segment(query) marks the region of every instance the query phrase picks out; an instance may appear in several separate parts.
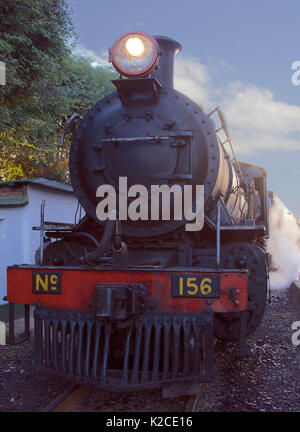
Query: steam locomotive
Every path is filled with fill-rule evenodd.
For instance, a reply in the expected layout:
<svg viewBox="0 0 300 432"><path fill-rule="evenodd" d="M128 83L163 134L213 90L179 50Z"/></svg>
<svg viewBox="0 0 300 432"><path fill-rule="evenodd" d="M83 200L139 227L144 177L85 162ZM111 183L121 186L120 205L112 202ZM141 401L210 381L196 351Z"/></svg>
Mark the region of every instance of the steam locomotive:
<svg viewBox="0 0 300 432"><path fill-rule="evenodd" d="M174 56L182 49L179 43L165 36L152 36L142 32L132 32L121 36L109 51L110 61L121 77L112 81L117 90L95 104L83 118L75 114L67 124L80 120L73 136L69 160L70 179L77 198L86 214L72 229L45 232L47 236L56 239L45 248L40 264L8 267L8 300L11 304L35 305L35 358L38 365L77 382L113 391L128 391L159 387L164 389L174 387L190 394L195 384L214 380L214 338L237 342L242 355L249 353L245 338L257 328L264 312L267 292L268 270L264 241L268 233L268 213L265 171L260 167L238 161L234 153L225 120L219 107L207 116L200 106L173 87ZM184 210L184 202L190 205L189 212Z"/></svg>

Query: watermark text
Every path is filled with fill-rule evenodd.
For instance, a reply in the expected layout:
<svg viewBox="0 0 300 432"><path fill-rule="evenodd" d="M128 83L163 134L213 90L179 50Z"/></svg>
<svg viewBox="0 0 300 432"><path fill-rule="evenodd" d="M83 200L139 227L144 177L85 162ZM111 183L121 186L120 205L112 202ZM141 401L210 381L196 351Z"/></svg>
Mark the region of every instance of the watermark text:
<svg viewBox="0 0 300 432"><path fill-rule="evenodd" d="M294 86L296 86L300 85L300 61L294 61L292 64L291 69L295 71L292 75L291 77L291 81Z"/></svg>
<svg viewBox="0 0 300 432"><path fill-rule="evenodd" d="M292 325L292 330L297 330L293 333L292 338L292 344L295 346L299 346L300 344L300 321L295 321Z"/></svg>
<svg viewBox="0 0 300 432"><path fill-rule="evenodd" d="M115 187L109 184L98 186L95 197L102 198L98 204L96 210L96 214L99 220L104 221L108 219L116 220L118 211L118 220L125 220L129 219L133 221L141 220L145 221L149 220L153 221L168 220L172 218L177 221L184 220L191 222L185 224L185 231L198 231L202 229L204 224L204 185L179 185L175 184L171 186L167 185L151 185L149 193L147 188L143 185L137 184L127 187L127 177L119 177L118 193Z"/></svg>

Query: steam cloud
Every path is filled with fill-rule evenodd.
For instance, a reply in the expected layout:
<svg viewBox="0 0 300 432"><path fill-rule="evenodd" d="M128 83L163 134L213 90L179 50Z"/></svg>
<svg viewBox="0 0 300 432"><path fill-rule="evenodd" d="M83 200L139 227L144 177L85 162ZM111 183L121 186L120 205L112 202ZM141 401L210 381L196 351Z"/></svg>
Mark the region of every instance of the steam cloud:
<svg viewBox="0 0 300 432"><path fill-rule="evenodd" d="M271 255L271 260L270 283L271 289L279 289L288 288L297 275L300 269L300 226L297 219L285 206L278 197L274 194L273 202L269 211L270 237L267 241L267 250Z"/></svg>

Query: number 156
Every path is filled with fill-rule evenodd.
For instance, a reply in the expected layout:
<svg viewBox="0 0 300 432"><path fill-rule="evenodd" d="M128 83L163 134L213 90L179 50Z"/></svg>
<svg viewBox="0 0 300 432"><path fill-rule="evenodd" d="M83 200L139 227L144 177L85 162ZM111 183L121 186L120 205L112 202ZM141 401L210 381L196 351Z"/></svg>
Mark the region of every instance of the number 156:
<svg viewBox="0 0 300 432"><path fill-rule="evenodd" d="M191 288L186 292L190 295L197 295L199 288L202 295L207 295L211 293L212 289L211 285L212 281L210 278L203 278L200 283L200 287L196 284L197 278L195 277L190 277L186 279L186 287ZM179 295L183 295L184 285L184 278L180 276L179 281Z"/></svg>

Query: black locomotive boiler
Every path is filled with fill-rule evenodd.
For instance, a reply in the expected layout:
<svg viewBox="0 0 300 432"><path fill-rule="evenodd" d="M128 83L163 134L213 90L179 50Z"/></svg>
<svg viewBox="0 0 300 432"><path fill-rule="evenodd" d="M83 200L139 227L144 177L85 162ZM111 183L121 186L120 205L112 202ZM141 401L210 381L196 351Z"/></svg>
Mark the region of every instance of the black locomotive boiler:
<svg viewBox="0 0 300 432"><path fill-rule="evenodd" d="M116 391L180 385L187 390L190 384L210 381L214 378L213 355L214 338L237 341L242 355L247 352L246 337L257 328L264 312L267 291L268 271L264 241L268 231L267 221L266 174L262 168L238 161L234 155L225 121L219 109L208 115L191 99L173 88L174 56L182 49L178 42L163 36L153 37L140 31L120 36L110 51L110 60L121 77L113 81L116 91L99 101L81 120L74 134L69 157L70 180L79 201L86 214L73 229L45 233L54 240L45 248L43 260L39 265L15 266L8 268L8 302L35 305L35 353L39 365L78 382ZM195 189L199 184L204 187L202 229L186 230L187 217L175 218L175 190L183 190L188 185ZM150 210L142 217L141 205L133 204L138 194L120 192L120 179L126 182L127 190L138 185L149 191L149 205L151 188L156 185L160 207L154 219ZM99 220L98 205L107 195L98 196L100 186L112 187L117 196L113 216ZM130 207L135 205L135 221L119 207L120 198ZM170 206L170 219L163 217L162 206L167 202ZM215 127L212 116L218 114L221 127ZM191 197L192 209L197 207L195 192Z"/></svg>

